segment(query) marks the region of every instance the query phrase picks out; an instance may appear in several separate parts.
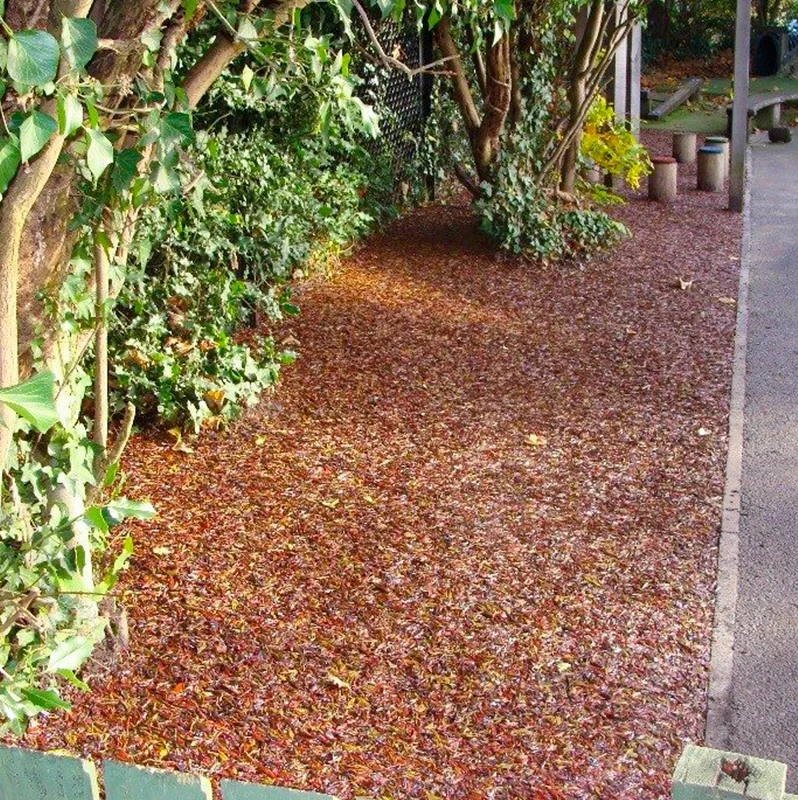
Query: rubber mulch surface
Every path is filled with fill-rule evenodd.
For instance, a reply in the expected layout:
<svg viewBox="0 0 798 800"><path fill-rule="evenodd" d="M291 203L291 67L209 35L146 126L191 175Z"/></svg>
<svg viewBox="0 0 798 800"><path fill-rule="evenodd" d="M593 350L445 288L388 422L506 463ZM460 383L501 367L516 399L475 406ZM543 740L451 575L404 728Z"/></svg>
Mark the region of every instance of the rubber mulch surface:
<svg viewBox="0 0 798 800"><path fill-rule="evenodd" d="M723 475L741 219L724 210L726 196L696 192L694 169L681 167L681 196L672 208L635 199L618 212L635 236L589 263L542 269L495 256L477 232L467 207L431 205L414 211L358 251L332 279L307 282L300 294L302 316L289 332L300 341L301 358L275 393L224 434L207 434L186 454L155 435L136 438L126 458L129 496L152 498L161 512L153 522L133 527L137 551L120 590L130 616L131 648L115 666L90 666L91 694L74 693L72 715L54 715L31 728L24 743L37 748L64 747L83 754L339 794L395 798L667 798L670 772L685 740L702 738ZM655 152L668 152L667 135L647 137Z"/></svg>

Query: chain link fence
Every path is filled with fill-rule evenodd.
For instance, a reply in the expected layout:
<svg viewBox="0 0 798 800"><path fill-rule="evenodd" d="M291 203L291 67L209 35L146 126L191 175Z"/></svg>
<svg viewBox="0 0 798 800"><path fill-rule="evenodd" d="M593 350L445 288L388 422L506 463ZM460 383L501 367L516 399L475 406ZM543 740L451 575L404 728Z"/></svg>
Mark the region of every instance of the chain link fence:
<svg viewBox="0 0 798 800"><path fill-rule="evenodd" d="M374 50L362 25L357 30L357 38L362 50L372 56L370 68L364 71L365 79L359 93L362 99L373 106L379 114L382 135L368 146L375 156L391 155L396 173L412 164L423 141L425 124L429 113L432 77L421 73L410 77L401 70L389 68L375 62ZM430 62L431 41L427 33L419 33L415 20L408 14L398 22L392 18L372 22L384 52L413 69Z"/></svg>

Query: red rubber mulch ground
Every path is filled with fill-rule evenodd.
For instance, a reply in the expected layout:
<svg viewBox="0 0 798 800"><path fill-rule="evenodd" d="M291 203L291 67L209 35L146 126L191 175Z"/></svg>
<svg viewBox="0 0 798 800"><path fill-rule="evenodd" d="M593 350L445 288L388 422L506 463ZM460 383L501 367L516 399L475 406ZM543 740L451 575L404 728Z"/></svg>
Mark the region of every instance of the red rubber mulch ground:
<svg viewBox="0 0 798 800"><path fill-rule="evenodd" d="M207 434L188 455L157 438L137 437L127 456L128 495L155 500L161 515L135 530L137 552L121 590L130 615L131 650L112 672L90 667L91 694L74 696L73 714L52 716L30 729L25 744L340 794L396 798L666 798L670 772L685 739L701 740L721 499L739 246L740 218L723 210L726 197L695 192L693 170L682 168L682 195L671 209L636 199L619 212L636 236L585 266L542 269L496 258L476 232L468 208L431 206L414 211L359 251L332 280L311 282L301 292L302 317L293 329L303 355L274 396L224 435ZM657 134L654 151L667 152L669 139Z"/></svg>

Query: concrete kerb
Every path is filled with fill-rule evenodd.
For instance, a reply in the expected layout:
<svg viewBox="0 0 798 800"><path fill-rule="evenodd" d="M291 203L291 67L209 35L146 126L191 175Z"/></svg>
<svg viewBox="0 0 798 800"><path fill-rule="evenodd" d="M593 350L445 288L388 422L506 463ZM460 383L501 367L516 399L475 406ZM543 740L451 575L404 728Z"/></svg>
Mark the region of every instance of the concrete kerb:
<svg viewBox="0 0 798 800"><path fill-rule="evenodd" d="M726 475L719 545L716 596L709 676L705 739L708 746L723 750L730 748L733 692L732 682L736 612L738 592L738 562L743 443L743 433L748 326L751 237L751 176L752 164L751 151L749 146L746 152L745 188L738 300L731 386Z"/></svg>

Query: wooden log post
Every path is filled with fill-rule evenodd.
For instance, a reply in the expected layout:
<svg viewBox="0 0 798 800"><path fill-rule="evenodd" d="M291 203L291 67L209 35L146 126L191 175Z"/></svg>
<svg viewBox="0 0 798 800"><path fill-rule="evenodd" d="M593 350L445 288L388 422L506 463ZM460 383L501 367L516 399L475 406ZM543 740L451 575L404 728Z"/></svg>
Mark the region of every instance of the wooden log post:
<svg viewBox="0 0 798 800"><path fill-rule="evenodd" d="M616 122L625 123L628 109L627 94L628 38L625 38L617 49L614 60L613 93L613 100ZM616 24L623 25L628 15L627 1L621 0L615 4Z"/></svg>
<svg viewBox="0 0 798 800"><path fill-rule="evenodd" d="M734 211L742 211L744 199L745 181L745 166L747 150L750 46L751 20L751 0L737 0L736 9L734 91L732 123L731 171L729 185L729 208Z"/></svg>
<svg viewBox="0 0 798 800"><path fill-rule="evenodd" d="M665 203L673 202L677 196L677 163L675 158L664 156L654 156L651 160L655 171L648 177L648 196L650 200Z"/></svg>
<svg viewBox="0 0 798 800"><path fill-rule="evenodd" d="M729 177L730 169L730 142L728 138L724 136L707 136L704 140L704 145L709 146L720 146L723 151L724 175L725 179Z"/></svg>
<svg viewBox="0 0 798 800"><path fill-rule="evenodd" d="M674 132L672 150L673 156L677 163L688 164L694 163L696 159L697 145L697 134L690 132Z"/></svg>
<svg viewBox="0 0 798 800"><path fill-rule="evenodd" d="M725 175L723 159L724 151L720 146L702 146L698 151L697 188L702 191L718 192L723 190Z"/></svg>
<svg viewBox="0 0 798 800"><path fill-rule="evenodd" d="M673 774L671 800L724 800L745 796L762 800L786 800L795 796L785 794L787 768L783 763L747 756L734 752L722 751L688 744L679 759Z"/></svg>
<svg viewBox="0 0 798 800"><path fill-rule="evenodd" d="M47 753L2 745L0 749L0 797L9 800L62 800L99 800L100 795L97 771L92 761L61 754Z"/></svg>
<svg viewBox="0 0 798 800"><path fill-rule="evenodd" d="M774 103L763 108L756 114L755 121L756 127L763 130L769 130L780 125L781 117L781 103Z"/></svg>
<svg viewBox="0 0 798 800"><path fill-rule="evenodd" d="M641 93L642 53L642 27L638 22L632 28L629 34L628 41L627 86L628 120L630 129L636 139L640 137L641 106L642 102Z"/></svg>
<svg viewBox="0 0 798 800"><path fill-rule="evenodd" d="M106 760L103 764L103 772L106 800L153 800L167 797L171 800L211 800L212 794L211 783L207 777L167 771Z"/></svg>

